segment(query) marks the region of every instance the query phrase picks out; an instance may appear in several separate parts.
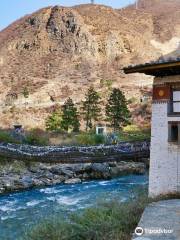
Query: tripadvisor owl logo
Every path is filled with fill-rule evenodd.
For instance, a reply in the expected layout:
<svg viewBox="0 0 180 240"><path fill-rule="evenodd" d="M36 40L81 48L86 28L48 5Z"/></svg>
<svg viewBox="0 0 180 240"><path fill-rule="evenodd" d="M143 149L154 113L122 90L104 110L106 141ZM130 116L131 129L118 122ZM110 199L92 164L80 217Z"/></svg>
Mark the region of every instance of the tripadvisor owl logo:
<svg viewBox="0 0 180 240"><path fill-rule="evenodd" d="M139 227L138 226L135 230L135 234L138 236L142 236L144 232L143 228Z"/></svg>

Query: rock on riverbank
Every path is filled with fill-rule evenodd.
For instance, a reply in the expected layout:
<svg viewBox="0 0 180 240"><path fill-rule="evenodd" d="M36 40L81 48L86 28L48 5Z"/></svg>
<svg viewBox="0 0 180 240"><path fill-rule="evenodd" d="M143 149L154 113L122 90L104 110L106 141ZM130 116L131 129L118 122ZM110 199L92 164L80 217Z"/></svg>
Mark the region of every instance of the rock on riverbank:
<svg viewBox="0 0 180 240"><path fill-rule="evenodd" d="M133 162L129 161L127 162L123 161L119 162L103 163L94 163L72 164L59 164L37 163L31 163L20 161L13 161L12 163L7 162L0 166L0 193L12 192L31 188L33 187L48 186L61 183L70 184L81 183L82 181L86 181L96 179L111 179L111 178L129 174L144 174L146 170L146 164L139 162Z"/></svg>

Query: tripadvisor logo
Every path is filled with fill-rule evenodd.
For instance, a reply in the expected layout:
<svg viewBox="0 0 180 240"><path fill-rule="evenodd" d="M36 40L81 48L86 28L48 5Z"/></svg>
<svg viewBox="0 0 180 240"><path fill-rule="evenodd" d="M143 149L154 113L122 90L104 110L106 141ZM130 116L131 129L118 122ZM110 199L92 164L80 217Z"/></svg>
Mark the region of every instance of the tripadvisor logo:
<svg viewBox="0 0 180 240"><path fill-rule="evenodd" d="M142 236L144 232L143 228L139 227L138 226L135 230L135 234L138 236Z"/></svg>
<svg viewBox="0 0 180 240"><path fill-rule="evenodd" d="M142 237L142 236L144 232L143 228L139 227L138 226L135 230L135 234L138 236L140 236L134 239L135 240L150 240L150 238Z"/></svg>

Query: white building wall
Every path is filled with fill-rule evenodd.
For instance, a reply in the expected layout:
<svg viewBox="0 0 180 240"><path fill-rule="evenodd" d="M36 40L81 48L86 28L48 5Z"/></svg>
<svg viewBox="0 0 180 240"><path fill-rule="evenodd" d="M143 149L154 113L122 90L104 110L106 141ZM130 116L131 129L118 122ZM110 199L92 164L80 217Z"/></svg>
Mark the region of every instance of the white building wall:
<svg viewBox="0 0 180 240"><path fill-rule="evenodd" d="M150 165L149 188L149 196L156 196L162 194L172 193L173 192L180 191L180 146L172 143L168 143L168 121L180 121L180 117L167 117L167 102L160 102L158 103L152 103L152 119L151 142L151 146Z"/></svg>

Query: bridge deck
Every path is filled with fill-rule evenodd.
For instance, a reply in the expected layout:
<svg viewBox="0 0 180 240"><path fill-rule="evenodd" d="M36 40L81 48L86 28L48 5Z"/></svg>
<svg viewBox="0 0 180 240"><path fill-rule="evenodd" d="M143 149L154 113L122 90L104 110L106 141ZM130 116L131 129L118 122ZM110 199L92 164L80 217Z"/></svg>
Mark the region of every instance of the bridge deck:
<svg viewBox="0 0 180 240"><path fill-rule="evenodd" d="M10 144L0 144L0 156L8 159L33 161L46 162L69 163L92 162L106 162L126 160L138 160L144 158L148 158L150 153L150 146L149 142L143 141L144 142L128 143L121 143L116 145L112 145L106 146L107 145L93 146L89 146L91 147L86 146L82 147L78 146L65 147L51 146L42 147L26 145Z"/></svg>

